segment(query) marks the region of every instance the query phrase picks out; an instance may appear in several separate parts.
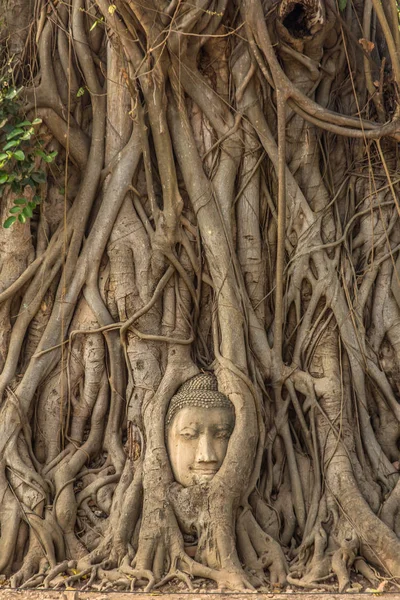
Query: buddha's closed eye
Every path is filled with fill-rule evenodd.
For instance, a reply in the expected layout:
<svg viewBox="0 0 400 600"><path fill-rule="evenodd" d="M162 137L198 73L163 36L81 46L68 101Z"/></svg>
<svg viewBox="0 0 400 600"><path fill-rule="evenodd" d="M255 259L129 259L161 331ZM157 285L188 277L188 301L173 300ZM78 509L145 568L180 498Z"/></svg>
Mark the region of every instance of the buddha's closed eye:
<svg viewBox="0 0 400 600"><path fill-rule="evenodd" d="M214 433L214 437L217 439L229 439L231 432L230 430L221 430Z"/></svg>
<svg viewBox="0 0 400 600"><path fill-rule="evenodd" d="M194 439L197 437L198 437L198 432L195 430L184 430L179 433L180 437L187 440Z"/></svg>

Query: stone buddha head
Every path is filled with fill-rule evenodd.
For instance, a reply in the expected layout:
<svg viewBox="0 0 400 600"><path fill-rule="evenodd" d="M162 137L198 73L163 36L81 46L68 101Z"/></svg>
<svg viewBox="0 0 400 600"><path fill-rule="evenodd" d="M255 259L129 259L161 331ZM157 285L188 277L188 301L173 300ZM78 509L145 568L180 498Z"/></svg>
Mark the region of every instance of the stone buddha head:
<svg viewBox="0 0 400 600"><path fill-rule="evenodd" d="M202 373L185 382L171 399L166 418L166 443L172 469L175 480L183 486L187 487L197 484L210 482L221 466L225 457L229 440L235 424L235 414L233 405L227 397L218 391L217 379L212 373Z"/></svg>

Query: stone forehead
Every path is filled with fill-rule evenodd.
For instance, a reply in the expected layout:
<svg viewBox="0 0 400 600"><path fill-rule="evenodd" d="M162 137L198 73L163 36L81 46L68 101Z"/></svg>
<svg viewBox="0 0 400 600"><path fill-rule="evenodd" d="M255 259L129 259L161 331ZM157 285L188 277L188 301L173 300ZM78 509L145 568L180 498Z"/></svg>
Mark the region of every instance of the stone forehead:
<svg viewBox="0 0 400 600"><path fill-rule="evenodd" d="M234 411L233 404L225 395L218 391L218 386L216 377L210 373L203 373L192 378L183 384L172 398L170 402L166 418L166 425L169 425L178 411L186 407L215 408L225 408Z"/></svg>

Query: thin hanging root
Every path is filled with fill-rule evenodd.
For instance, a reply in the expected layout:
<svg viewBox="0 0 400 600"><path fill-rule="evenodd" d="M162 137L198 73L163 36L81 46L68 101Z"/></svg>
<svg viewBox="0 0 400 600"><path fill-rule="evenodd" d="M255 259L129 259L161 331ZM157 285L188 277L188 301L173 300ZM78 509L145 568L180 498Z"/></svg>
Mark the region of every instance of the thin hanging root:
<svg viewBox="0 0 400 600"><path fill-rule="evenodd" d="M182 571L178 570L174 570L176 571L171 572L164 577L160 582L154 585L154 590L163 586L163 585L176 578L181 581L187 586L188 590L193 591L194 589L190 579L188 575Z"/></svg>

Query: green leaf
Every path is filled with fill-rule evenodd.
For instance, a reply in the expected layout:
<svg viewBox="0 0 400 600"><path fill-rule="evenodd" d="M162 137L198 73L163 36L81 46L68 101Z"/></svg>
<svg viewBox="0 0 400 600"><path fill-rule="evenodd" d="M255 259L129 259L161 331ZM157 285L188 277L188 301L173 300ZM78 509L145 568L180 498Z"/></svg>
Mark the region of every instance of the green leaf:
<svg viewBox="0 0 400 600"><path fill-rule="evenodd" d="M347 2L347 0L339 0L339 3L338 1L340 11L342 11L346 8Z"/></svg>
<svg viewBox="0 0 400 600"><path fill-rule="evenodd" d="M36 202L32 201L33 202L29 202L28 205L33 211L36 208L37 204Z"/></svg>
<svg viewBox="0 0 400 600"><path fill-rule="evenodd" d="M37 205L41 203L41 197L37 195L36 194L33 198L33 202Z"/></svg>
<svg viewBox="0 0 400 600"><path fill-rule="evenodd" d="M9 211L10 213L15 214L20 212L21 208L19 206L16 206L12 207Z"/></svg>
<svg viewBox="0 0 400 600"><path fill-rule="evenodd" d="M46 174L42 171L38 171L31 174L32 179L37 183L45 183L47 178L46 179Z"/></svg>
<svg viewBox="0 0 400 600"><path fill-rule="evenodd" d="M3 161L7 159L8 157L9 156L5 153L1 153L0 156L0 161Z"/></svg>
<svg viewBox="0 0 400 600"><path fill-rule="evenodd" d="M84 87L80 87L77 92L76 97L78 98L84 95L85 92L85 88Z"/></svg>
<svg viewBox="0 0 400 600"><path fill-rule="evenodd" d="M34 125L38 125L42 123L42 119L40 118L35 118L32 122L31 124Z"/></svg>
<svg viewBox="0 0 400 600"><path fill-rule="evenodd" d="M24 130L21 128L15 128L7 135L6 139L9 140L17 136L19 136L22 134L24 134Z"/></svg>
<svg viewBox="0 0 400 600"><path fill-rule="evenodd" d="M48 154L45 153L41 151L38 152L38 153L43 159L46 163L50 163L53 162L58 153L57 151L54 151Z"/></svg>
<svg viewBox="0 0 400 600"><path fill-rule="evenodd" d="M13 140L9 142L3 147L3 151L5 151L9 149L19 145L20 144L20 140Z"/></svg>
<svg viewBox="0 0 400 600"><path fill-rule="evenodd" d="M34 132L34 129L32 128L30 128L21 136L20 137L21 140L29 140L32 136Z"/></svg>
<svg viewBox="0 0 400 600"><path fill-rule="evenodd" d="M19 161L23 161L25 159L25 155L23 151L21 150L17 150L17 151L13 153L14 158Z"/></svg>
<svg viewBox="0 0 400 600"><path fill-rule="evenodd" d="M11 88L5 96L5 99L11 100L15 98L17 96L18 92L15 88Z"/></svg>
<svg viewBox="0 0 400 600"><path fill-rule="evenodd" d="M12 217L7 218L3 225L4 228L8 228L16 221L16 217L14 216L10 216Z"/></svg>
<svg viewBox="0 0 400 600"><path fill-rule="evenodd" d="M32 124L29 120L25 120L21 122L17 124L16 123L16 127L20 128L23 127L32 125Z"/></svg>
<svg viewBox="0 0 400 600"><path fill-rule="evenodd" d="M22 212L24 213L22 214L28 218L31 218L33 214L32 208L29 207L29 205L25 207Z"/></svg>
<svg viewBox="0 0 400 600"><path fill-rule="evenodd" d="M4 173L3 173L1 174L0 175L0 185L6 183L8 179L8 174Z"/></svg>
<svg viewBox="0 0 400 600"><path fill-rule="evenodd" d="M24 198L18 198L14 200L14 204L19 205L25 205L26 203L26 199Z"/></svg>
<svg viewBox="0 0 400 600"><path fill-rule="evenodd" d="M21 212L18 216L18 219L23 225L26 221L26 217Z"/></svg>

